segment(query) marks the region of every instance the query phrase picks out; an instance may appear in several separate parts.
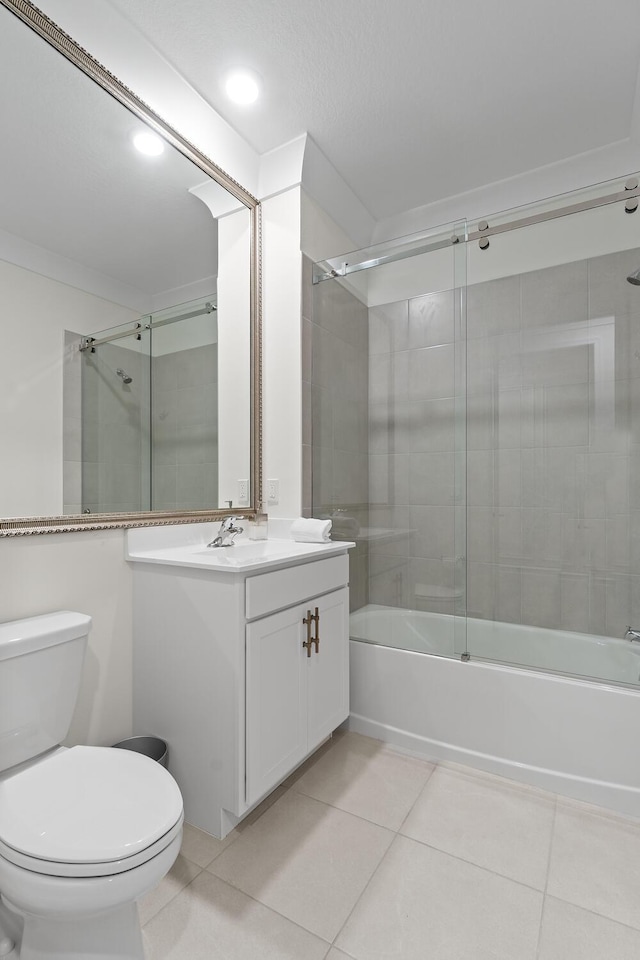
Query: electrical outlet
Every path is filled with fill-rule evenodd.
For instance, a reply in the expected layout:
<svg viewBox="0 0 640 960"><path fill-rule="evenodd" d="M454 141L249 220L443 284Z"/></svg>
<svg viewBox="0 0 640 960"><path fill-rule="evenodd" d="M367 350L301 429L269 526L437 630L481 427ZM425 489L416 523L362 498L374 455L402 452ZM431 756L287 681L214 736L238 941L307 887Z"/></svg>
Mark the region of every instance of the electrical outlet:
<svg viewBox="0 0 640 960"><path fill-rule="evenodd" d="M266 484L267 500L268 504L275 505L279 503L279 479L267 479Z"/></svg>
<svg viewBox="0 0 640 960"><path fill-rule="evenodd" d="M248 506L248 479L239 479L238 482L238 506Z"/></svg>

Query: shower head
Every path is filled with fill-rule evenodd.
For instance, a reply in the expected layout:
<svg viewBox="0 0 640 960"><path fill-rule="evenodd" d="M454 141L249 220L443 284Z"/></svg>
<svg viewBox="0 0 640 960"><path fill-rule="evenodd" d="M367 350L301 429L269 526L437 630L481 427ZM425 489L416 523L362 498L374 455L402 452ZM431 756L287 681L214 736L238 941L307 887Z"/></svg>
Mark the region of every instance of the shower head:
<svg viewBox="0 0 640 960"><path fill-rule="evenodd" d="M640 268L632 273L626 278L629 283L640 286Z"/></svg>
<svg viewBox="0 0 640 960"><path fill-rule="evenodd" d="M128 376L122 369L118 368L116 371L117 376L120 377L124 384L129 384L132 382L132 377Z"/></svg>

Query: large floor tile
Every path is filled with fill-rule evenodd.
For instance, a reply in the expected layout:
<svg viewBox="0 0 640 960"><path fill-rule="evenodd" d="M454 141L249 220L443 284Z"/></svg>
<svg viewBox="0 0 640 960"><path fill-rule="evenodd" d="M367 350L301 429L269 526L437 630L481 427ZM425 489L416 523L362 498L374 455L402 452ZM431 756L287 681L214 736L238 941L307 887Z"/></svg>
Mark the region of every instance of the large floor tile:
<svg viewBox="0 0 640 960"><path fill-rule="evenodd" d="M205 871L144 927L143 931L147 960L259 960L323 960L327 951L327 943L309 933Z"/></svg>
<svg viewBox="0 0 640 960"><path fill-rule="evenodd" d="M433 770L433 764L406 756L388 749L379 741L356 734L348 734L304 773L294 786L299 792L394 830L399 828Z"/></svg>
<svg viewBox="0 0 640 960"><path fill-rule="evenodd" d="M613 960L636 960L640 955L640 932L565 902L547 896L545 901L539 949L538 960Z"/></svg>
<svg viewBox="0 0 640 960"><path fill-rule="evenodd" d="M437 767L401 829L402 834L540 890L545 888L555 804L551 795L492 776L457 767Z"/></svg>
<svg viewBox="0 0 640 960"><path fill-rule="evenodd" d="M393 835L385 829L291 790L271 808L210 865L209 870L305 928L329 941L337 934L391 842Z"/></svg>
<svg viewBox="0 0 640 960"><path fill-rule="evenodd" d="M156 888L144 896L138 903L138 911L141 925L145 924L154 916L200 873L202 868L188 860L180 854L171 869Z"/></svg>
<svg viewBox="0 0 640 960"><path fill-rule="evenodd" d="M336 946L358 960L502 960L535 960L542 903L541 893L404 837L398 836L336 941Z"/></svg>
<svg viewBox="0 0 640 960"><path fill-rule="evenodd" d="M582 804L559 801L554 832L547 890L548 894L593 911L618 922L640 929L640 824L603 813Z"/></svg>
<svg viewBox="0 0 640 960"><path fill-rule="evenodd" d="M181 854L193 863L204 868L238 837L234 830L224 840L220 840L201 830L185 822L183 830L183 838L181 848Z"/></svg>

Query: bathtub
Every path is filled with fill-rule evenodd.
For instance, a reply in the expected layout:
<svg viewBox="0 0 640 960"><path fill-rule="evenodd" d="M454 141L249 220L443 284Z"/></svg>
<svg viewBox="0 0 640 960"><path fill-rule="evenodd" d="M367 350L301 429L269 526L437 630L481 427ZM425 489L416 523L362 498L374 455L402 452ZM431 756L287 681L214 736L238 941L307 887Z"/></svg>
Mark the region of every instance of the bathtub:
<svg viewBox="0 0 640 960"><path fill-rule="evenodd" d="M640 644L589 635L370 605L350 615L351 701L350 728L426 758L462 763L640 818ZM465 628L470 662L460 660L465 642ZM583 680L575 674L598 678Z"/></svg>

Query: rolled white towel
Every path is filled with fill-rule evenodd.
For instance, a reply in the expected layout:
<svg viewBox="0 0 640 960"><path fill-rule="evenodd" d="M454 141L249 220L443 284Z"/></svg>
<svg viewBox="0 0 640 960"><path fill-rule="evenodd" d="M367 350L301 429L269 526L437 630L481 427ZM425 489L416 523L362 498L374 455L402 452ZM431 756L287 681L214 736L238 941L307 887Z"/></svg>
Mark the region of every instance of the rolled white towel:
<svg viewBox="0 0 640 960"><path fill-rule="evenodd" d="M295 542L315 543L329 542L332 523L330 519L324 520L309 518L299 518L294 521L291 527L291 537Z"/></svg>

